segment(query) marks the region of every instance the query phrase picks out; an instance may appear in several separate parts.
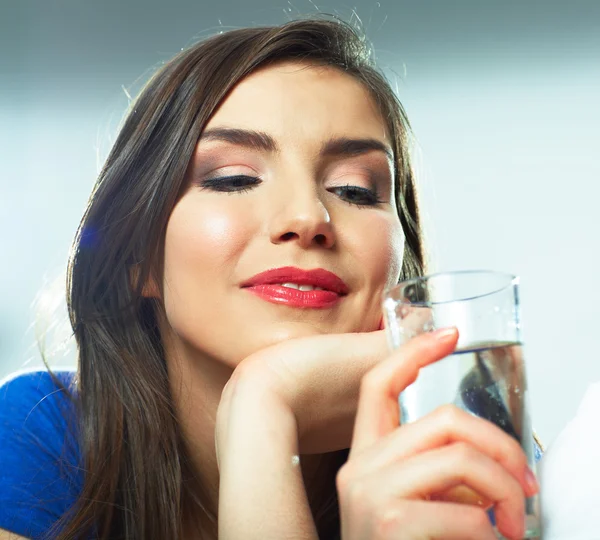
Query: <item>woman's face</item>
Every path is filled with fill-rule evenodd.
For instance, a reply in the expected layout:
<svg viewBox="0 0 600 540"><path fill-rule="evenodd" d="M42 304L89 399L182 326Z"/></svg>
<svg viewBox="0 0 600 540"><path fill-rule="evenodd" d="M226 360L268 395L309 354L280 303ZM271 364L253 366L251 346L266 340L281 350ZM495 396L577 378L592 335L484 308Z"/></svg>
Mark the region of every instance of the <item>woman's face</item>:
<svg viewBox="0 0 600 540"><path fill-rule="evenodd" d="M398 281L405 241L395 205L391 143L387 127L370 95L357 80L337 69L298 63L284 63L257 71L238 84L214 115L198 143L188 170L188 188L173 210L166 230L163 298L171 335L191 350L234 367L249 354L282 340L314 334L371 331L378 328L381 318L381 292Z"/></svg>

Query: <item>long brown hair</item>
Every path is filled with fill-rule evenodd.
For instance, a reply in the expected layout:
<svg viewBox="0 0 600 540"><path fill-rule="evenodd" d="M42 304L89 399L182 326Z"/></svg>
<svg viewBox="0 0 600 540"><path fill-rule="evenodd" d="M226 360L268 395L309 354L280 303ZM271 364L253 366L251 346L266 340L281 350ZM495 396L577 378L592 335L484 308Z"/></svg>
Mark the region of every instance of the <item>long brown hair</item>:
<svg viewBox="0 0 600 540"><path fill-rule="evenodd" d="M193 477L170 391L158 322L164 307L158 302L143 297L141 288L151 275L160 277L164 234L169 216L184 187L184 176L200 134L221 102L238 82L258 68L280 61L301 61L336 67L363 82L380 108L393 140L396 172L395 183L398 211L406 238L402 278L422 274L424 263L418 209L409 156L409 123L390 85L374 66L370 48L360 33L345 23L328 18L293 21L280 26L240 29L216 35L183 51L166 64L150 79L130 110L97 181L74 242L67 281L69 315L79 350L76 399L79 407L79 428L85 478L80 498L62 524L60 539L74 538L92 534L100 538L169 539L181 538L183 516L204 511L202 530L216 532L216 516L209 514L207 494ZM335 483L330 481L326 493L312 504L322 538L339 536ZM346 456L341 451L332 462L339 468Z"/></svg>

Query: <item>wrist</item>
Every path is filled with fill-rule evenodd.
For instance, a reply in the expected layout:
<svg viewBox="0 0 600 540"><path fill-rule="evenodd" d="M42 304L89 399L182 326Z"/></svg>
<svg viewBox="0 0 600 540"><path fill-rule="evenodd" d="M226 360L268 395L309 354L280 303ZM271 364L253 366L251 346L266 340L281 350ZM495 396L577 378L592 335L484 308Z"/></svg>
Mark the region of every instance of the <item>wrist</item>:
<svg viewBox="0 0 600 540"><path fill-rule="evenodd" d="M298 436L296 419L292 410L266 378L246 372L231 378L224 389L217 412L215 438L217 456L219 460L231 450L235 449L239 443L251 441L260 441L290 455L298 455Z"/></svg>
<svg viewBox="0 0 600 540"><path fill-rule="evenodd" d="M248 378L240 377L224 392L217 416L216 444L220 478L219 491L219 530L226 538L269 538L293 536L299 538L316 539L316 532L304 485L299 458L296 419L291 409L262 381L252 381Z"/></svg>

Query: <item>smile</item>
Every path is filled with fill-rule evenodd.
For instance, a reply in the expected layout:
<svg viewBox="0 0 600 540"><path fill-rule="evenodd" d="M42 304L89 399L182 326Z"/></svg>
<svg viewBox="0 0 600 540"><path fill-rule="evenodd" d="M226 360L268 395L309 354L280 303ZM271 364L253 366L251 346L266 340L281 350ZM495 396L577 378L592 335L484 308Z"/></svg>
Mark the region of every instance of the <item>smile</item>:
<svg viewBox="0 0 600 540"><path fill-rule="evenodd" d="M302 285L295 283L282 283L281 286L299 290L301 291L322 290L326 290L322 288L309 285Z"/></svg>
<svg viewBox="0 0 600 540"><path fill-rule="evenodd" d="M321 309L332 307L342 300L349 292L347 285L335 274L323 269L305 270L293 267L283 267L260 273L242 284L242 288L269 302L298 308Z"/></svg>

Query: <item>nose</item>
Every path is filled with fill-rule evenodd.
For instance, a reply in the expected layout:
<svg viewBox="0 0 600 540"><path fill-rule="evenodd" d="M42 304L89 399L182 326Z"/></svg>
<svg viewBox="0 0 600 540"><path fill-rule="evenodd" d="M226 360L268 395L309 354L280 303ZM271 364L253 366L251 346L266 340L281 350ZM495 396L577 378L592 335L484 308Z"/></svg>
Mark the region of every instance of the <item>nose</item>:
<svg viewBox="0 0 600 540"><path fill-rule="evenodd" d="M285 200L280 202L271 226L271 243L280 244L288 242L297 242L299 246L305 249L316 246L327 248L332 248L335 244L335 236L329 213L319 196L314 190L302 190L302 192L289 193Z"/></svg>

